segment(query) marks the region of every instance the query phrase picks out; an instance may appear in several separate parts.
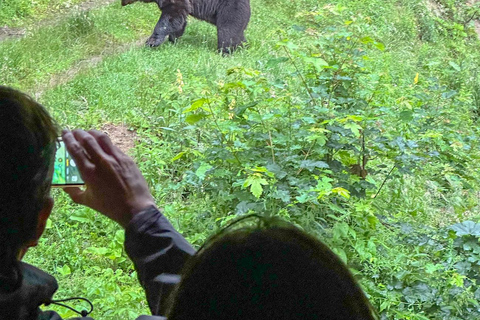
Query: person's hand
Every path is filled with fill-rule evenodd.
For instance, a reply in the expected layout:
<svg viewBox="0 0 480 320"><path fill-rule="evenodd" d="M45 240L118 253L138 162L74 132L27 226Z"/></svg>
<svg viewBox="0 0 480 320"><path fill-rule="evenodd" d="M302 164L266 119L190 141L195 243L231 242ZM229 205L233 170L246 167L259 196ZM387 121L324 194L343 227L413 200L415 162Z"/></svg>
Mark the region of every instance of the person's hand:
<svg viewBox="0 0 480 320"><path fill-rule="evenodd" d="M94 130L86 132L81 130L68 131L64 130L61 135L68 151L74 160L86 185L86 190L75 187L63 188L70 196L75 203L87 206L101 213L115 221L125 228L133 217L136 214L155 203L144 178L133 160L114 145L106 134Z"/></svg>

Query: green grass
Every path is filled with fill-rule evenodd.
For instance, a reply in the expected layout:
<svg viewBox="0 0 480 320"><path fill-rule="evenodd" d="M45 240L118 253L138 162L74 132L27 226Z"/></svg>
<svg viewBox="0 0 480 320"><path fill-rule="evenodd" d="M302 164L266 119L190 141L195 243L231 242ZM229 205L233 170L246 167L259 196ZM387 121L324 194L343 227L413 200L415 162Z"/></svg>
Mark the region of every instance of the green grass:
<svg viewBox="0 0 480 320"><path fill-rule="evenodd" d="M451 37L454 24L440 25L421 1L404 2L372 0L356 2L344 1L332 4L310 0L294 1L252 0L252 17L247 33L248 47L226 58L216 53L216 32L212 25L191 19L184 35L176 44L166 43L156 49L144 48L140 42L148 37L160 13L154 5L140 4L121 8L118 3L86 13L76 13L60 18L56 24L30 28L27 37L0 42L0 83L16 87L38 97L64 128L100 128L104 123L125 124L139 134L139 142L132 152L158 201L172 222L197 247L221 225L235 215L227 191L224 199L208 189L207 179L200 188L193 178L215 127L186 124L184 111L195 99L210 98L218 115L228 114L227 102L248 103L252 97L259 100L263 124L269 126L268 113L280 108L279 122L292 108L299 116L307 106L307 89L299 74L308 75L308 58L314 53L326 58L329 54L320 50L321 41L344 26L344 21L352 21L354 36L367 36L385 44L385 51L371 49L358 76L363 87L376 92L369 107L384 137L402 135L419 143L435 135L434 143L447 152L461 142L471 149L455 149L445 161L426 161L409 176L395 170L377 198L353 199L346 203L334 201L307 206L299 214L289 210L299 203L277 207L274 212L320 235L339 252L343 252L357 272L376 307L384 311L389 319L435 319L438 310L417 303L407 304L404 298L425 275L424 266L433 263L443 265L447 248L438 256L431 248L414 244L425 230L438 229L469 218L478 221L480 213L477 195L480 180L476 169L479 163L478 143L467 141L477 134L473 94L476 70L480 62L480 44L469 31ZM58 297L85 296L95 303L94 319L134 319L136 314L147 313L145 299L132 266L122 249L122 234L114 223L88 209L72 204L66 195L56 189L54 193L56 204L48 228L38 247L30 251L26 260L53 274L60 282ZM0 24L25 25L55 9L53 2L37 1L36 9L28 2L10 0L9 5L0 7ZM387 157L370 160L369 170L378 187L385 178L393 160ZM446 288L457 279L458 272L450 266L442 272L428 274L432 282ZM252 90L225 91L221 84L242 82ZM314 28L302 12L320 12L324 15ZM418 116L412 123L399 121L397 115L406 111ZM282 127L271 121L274 142L282 136ZM403 234L402 223L421 226L410 235ZM285 50L276 44L286 38L297 48ZM441 96L449 90L459 91L457 100ZM318 37L299 31L299 25L314 29ZM265 166L252 157L243 161L254 166ZM289 56L291 60L275 64L272 59ZM171 160L183 151L190 151L180 161ZM343 205L348 214L328 210ZM370 230L361 223L374 216ZM64 316L75 316L65 309L56 308ZM304 117L325 119L321 112ZM342 106L333 106L329 113L342 111ZM219 127L230 120L219 116ZM249 141L237 140L239 150ZM243 168L233 175L241 176L249 170ZM358 114L365 110L348 110L346 114ZM102 58L97 64L91 63L93 56ZM392 283L406 286L397 291ZM305 80L315 84L314 74ZM434 89L434 77L442 89ZM235 168L235 164L227 163L227 168ZM32 16L33 9L42 14ZM418 84L413 83L418 72Z"/></svg>
<svg viewBox="0 0 480 320"><path fill-rule="evenodd" d="M0 5L0 25L4 25L12 27L27 26L28 24L38 22L47 17L54 17L59 11L65 11L69 8L83 2L82 0L40 0L36 1L20 0L4 0Z"/></svg>

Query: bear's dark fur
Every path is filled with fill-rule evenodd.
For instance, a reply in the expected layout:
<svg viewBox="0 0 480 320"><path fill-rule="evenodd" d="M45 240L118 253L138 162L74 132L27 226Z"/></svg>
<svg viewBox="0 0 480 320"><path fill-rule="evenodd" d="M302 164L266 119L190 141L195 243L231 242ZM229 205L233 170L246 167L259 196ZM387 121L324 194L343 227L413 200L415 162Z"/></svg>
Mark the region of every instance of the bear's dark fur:
<svg viewBox="0 0 480 320"><path fill-rule="evenodd" d="M187 23L187 16L191 15L196 18L206 21L217 26L218 50L224 53L229 53L237 47L242 45L245 40L244 32L248 24L250 17L250 0L122 0L122 5L127 5L136 2L155 2L162 11L160 18L155 27L153 33L146 42L146 46L156 47L163 43L168 35L169 41L173 42L183 34Z"/></svg>

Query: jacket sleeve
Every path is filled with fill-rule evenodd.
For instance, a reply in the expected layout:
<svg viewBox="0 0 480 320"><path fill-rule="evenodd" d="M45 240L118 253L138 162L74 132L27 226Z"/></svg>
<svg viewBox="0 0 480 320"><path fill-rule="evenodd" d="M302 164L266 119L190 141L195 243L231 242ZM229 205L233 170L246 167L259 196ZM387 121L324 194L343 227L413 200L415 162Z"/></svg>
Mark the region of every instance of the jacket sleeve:
<svg viewBox="0 0 480 320"><path fill-rule="evenodd" d="M168 295L174 287L180 280L179 274L183 266L189 257L195 254L195 250L191 246L181 234L177 232L165 216L155 207L151 206L135 216L126 228L125 239L125 248L128 255L132 260L137 271L139 280L145 290L150 309L153 315L164 315L167 307L166 303Z"/></svg>

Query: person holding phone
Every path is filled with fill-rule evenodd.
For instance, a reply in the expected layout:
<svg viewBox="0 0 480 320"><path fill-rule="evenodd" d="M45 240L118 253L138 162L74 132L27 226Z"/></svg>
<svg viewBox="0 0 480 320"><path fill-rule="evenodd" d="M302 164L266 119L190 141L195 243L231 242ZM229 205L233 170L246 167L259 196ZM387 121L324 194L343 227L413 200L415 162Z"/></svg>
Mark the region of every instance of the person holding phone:
<svg viewBox="0 0 480 320"><path fill-rule="evenodd" d="M28 249L37 245L55 202L50 195L59 130L57 125L45 108L23 93L8 87L0 86L0 276L0 320L60 320L60 316L54 311L41 311L39 305L55 303L53 296L58 287L56 280L50 275L35 267L21 261ZM138 270L142 270L143 284L147 290L147 299L153 303L162 291L165 295L173 286L172 280L153 279L162 273L175 275L179 273L184 261L196 252L158 210L142 175L133 161L112 144L106 135L97 131L87 132L82 131L66 132L62 134L66 146L75 159L86 183L86 189L72 187L65 189L75 202L89 206L111 218L127 229L126 247ZM152 266L152 260L147 258L154 252L158 254L155 260L161 267ZM146 251L142 244L148 237L150 246ZM82 319L91 319L82 313Z"/></svg>

